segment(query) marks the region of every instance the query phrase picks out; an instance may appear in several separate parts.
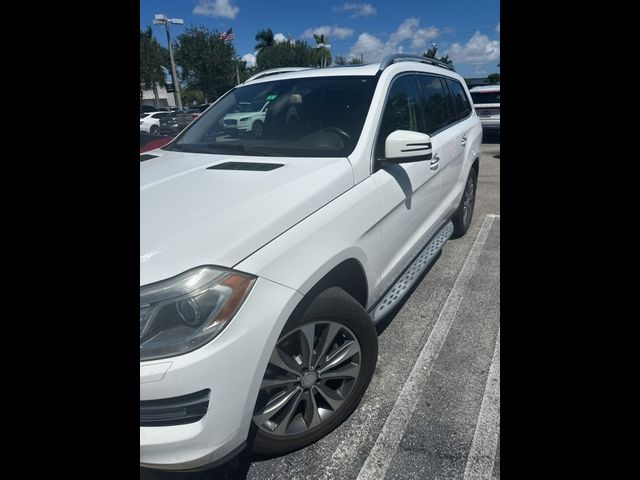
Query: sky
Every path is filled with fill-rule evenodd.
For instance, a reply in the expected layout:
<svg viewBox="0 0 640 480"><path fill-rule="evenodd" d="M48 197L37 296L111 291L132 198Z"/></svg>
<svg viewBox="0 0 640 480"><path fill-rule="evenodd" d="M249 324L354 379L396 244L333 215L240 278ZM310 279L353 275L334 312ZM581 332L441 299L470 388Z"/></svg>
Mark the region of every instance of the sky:
<svg viewBox="0 0 640 480"><path fill-rule="evenodd" d="M386 55L394 53L412 53L421 54L434 44L438 47L438 56L449 55L457 72L466 77L482 77L500 70L500 4L499 0L374 0L369 1L307 0L140 0L140 28L150 26L161 45L168 46L163 26L152 26L154 14L162 13L171 18L182 18L185 25L170 25L172 39L190 26L202 26L222 32L232 28L235 35L234 46L238 55L251 64L255 62L255 35L260 30L271 27L277 41L302 40L314 46L313 33L323 33L328 37L332 56L362 57L366 63L377 62Z"/></svg>

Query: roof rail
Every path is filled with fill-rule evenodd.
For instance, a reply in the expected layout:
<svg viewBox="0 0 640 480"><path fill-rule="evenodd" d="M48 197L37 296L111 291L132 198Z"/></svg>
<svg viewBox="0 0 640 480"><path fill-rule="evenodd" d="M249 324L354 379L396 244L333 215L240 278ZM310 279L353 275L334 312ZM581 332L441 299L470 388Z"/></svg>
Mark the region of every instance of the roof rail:
<svg viewBox="0 0 640 480"><path fill-rule="evenodd" d="M268 76L286 73L298 71L312 69L309 67L285 67L281 68L277 68L265 70L258 73L250 77L242 83L247 83L251 81L256 80Z"/></svg>
<svg viewBox="0 0 640 480"><path fill-rule="evenodd" d="M391 65L399 61L412 61L430 64L444 68L448 69L455 72L453 66L447 64L439 60L432 58L428 58L420 55L399 53L390 55L384 58L381 63L379 69L381 71L385 69Z"/></svg>

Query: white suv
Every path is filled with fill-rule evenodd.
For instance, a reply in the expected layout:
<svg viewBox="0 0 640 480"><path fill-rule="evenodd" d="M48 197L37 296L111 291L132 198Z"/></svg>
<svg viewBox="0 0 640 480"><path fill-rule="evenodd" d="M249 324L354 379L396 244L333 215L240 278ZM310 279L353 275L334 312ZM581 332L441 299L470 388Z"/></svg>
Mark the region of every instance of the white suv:
<svg viewBox="0 0 640 480"><path fill-rule="evenodd" d="M487 85L485 86L479 86L471 88L470 92L475 107L483 128L485 132L500 132L500 85Z"/></svg>
<svg viewBox="0 0 640 480"><path fill-rule="evenodd" d="M251 102L240 102L232 113L225 115L222 120L222 126L230 131L245 132L251 132L258 136L262 135L262 129L270 101L265 101Z"/></svg>
<svg viewBox="0 0 640 480"><path fill-rule="evenodd" d="M145 153L140 159L140 464L149 468L184 471L214 467L249 445L255 453L278 454L305 447L333 430L355 410L373 375L378 348L375 324L390 314L451 237L463 236L470 224L474 205L482 130L462 77L438 61L398 53L379 64L273 73L252 79L228 92L165 147ZM269 101L262 131L233 137L220 123L239 104Z"/></svg>

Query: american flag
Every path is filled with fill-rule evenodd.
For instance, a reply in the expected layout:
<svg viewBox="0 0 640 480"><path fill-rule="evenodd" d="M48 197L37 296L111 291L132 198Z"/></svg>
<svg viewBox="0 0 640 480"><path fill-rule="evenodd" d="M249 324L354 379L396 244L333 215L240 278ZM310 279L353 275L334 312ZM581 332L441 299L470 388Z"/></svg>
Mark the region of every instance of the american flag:
<svg viewBox="0 0 640 480"><path fill-rule="evenodd" d="M234 40L234 35L233 30L231 27L228 31L219 34L219 37L225 41L230 41Z"/></svg>

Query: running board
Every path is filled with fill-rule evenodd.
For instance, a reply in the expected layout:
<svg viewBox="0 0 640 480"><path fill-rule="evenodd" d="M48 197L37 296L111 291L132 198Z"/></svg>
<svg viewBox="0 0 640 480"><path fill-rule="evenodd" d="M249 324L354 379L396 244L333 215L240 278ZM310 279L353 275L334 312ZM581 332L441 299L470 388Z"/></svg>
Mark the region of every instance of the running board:
<svg viewBox="0 0 640 480"><path fill-rule="evenodd" d="M441 250L443 246L451 236L454 228L451 221L443 227L414 260L391 288L374 307L370 312L373 322L378 323L402 300L411 287L420 277L423 272L433 261Z"/></svg>

